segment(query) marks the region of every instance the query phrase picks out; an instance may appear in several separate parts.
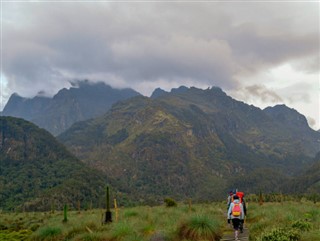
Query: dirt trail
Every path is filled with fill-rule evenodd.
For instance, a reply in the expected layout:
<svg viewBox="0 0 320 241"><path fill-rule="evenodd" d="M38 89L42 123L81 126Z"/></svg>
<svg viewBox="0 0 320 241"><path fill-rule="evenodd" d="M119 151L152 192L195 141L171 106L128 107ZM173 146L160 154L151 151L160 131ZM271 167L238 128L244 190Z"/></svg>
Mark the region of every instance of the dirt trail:
<svg viewBox="0 0 320 241"><path fill-rule="evenodd" d="M230 226L226 232L225 232L223 236L220 240L221 241L233 241L235 240L234 233L233 229ZM243 233L239 233L239 237L238 237L240 241L249 241L249 230L246 228L244 228Z"/></svg>

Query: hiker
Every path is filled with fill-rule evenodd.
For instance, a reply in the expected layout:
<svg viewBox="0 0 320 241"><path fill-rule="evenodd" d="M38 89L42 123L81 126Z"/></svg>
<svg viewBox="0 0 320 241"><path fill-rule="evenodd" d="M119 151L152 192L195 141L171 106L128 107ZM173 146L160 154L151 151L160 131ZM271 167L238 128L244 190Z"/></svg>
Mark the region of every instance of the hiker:
<svg viewBox="0 0 320 241"><path fill-rule="evenodd" d="M240 201L238 196L234 194L233 199L234 200L230 205L227 215L228 219L228 221L229 225L231 220L232 222L233 228L235 232L235 240L239 240L238 238L240 226L241 223L244 222L244 211L242 203Z"/></svg>
<svg viewBox="0 0 320 241"><path fill-rule="evenodd" d="M230 205L233 201L233 196L237 193L235 191L231 190L230 189L229 194L227 200L227 211L229 209Z"/></svg>
<svg viewBox="0 0 320 241"><path fill-rule="evenodd" d="M230 205L233 200L233 191L230 191L228 196L227 199L227 211L229 209Z"/></svg>

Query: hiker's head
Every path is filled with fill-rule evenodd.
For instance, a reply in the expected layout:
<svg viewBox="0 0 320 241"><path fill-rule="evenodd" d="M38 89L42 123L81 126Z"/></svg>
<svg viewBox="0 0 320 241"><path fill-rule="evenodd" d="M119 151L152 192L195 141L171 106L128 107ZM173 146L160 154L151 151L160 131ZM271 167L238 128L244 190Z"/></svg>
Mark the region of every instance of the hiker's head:
<svg viewBox="0 0 320 241"><path fill-rule="evenodd" d="M230 192L229 190L229 195L232 196L234 194L232 190Z"/></svg>
<svg viewBox="0 0 320 241"><path fill-rule="evenodd" d="M239 200L239 198L236 194L233 198L235 200Z"/></svg>

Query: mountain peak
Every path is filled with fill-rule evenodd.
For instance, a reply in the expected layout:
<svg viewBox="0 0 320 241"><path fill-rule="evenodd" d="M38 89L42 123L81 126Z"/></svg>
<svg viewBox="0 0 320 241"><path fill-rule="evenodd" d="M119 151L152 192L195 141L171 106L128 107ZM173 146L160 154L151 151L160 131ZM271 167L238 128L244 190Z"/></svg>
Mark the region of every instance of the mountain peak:
<svg viewBox="0 0 320 241"><path fill-rule="evenodd" d="M293 126L303 128L309 128L309 126L306 117L298 112L298 111L292 108L287 107L285 104L278 104L280 105L276 105L273 107L268 107L263 110L266 113L273 118L281 122L283 122L289 124L289 126Z"/></svg>
<svg viewBox="0 0 320 241"><path fill-rule="evenodd" d="M177 88L173 88L171 89L171 93L181 93L185 92L189 90L189 88L185 86L181 86Z"/></svg>
<svg viewBox="0 0 320 241"><path fill-rule="evenodd" d="M181 86L177 88L172 88L170 92L168 92L160 88L156 88L153 92L150 98L154 99L160 97L161 97L168 94L176 94L183 93L189 90L194 87L189 88L185 86Z"/></svg>
<svg viewBox="0 0 320 241"><path fill-rule="evenodd" d="M6 116L21 117L27 120L31 120L31 116L37 115L38 111L44 107L48 102L49 98L42 96L37 96L33 98L29 98L21 97L19 94L15 93L10 96L10 97L6 105L3 110L2 115Z"/></svg>
<svg viewBox="0 0 320 241"><path fill-rule="evenodd" d="M168 92L160 88L156 88L153 92L151 96L149 97L152 99L153 99L157 98L166 94L168 94Z"/></svg>

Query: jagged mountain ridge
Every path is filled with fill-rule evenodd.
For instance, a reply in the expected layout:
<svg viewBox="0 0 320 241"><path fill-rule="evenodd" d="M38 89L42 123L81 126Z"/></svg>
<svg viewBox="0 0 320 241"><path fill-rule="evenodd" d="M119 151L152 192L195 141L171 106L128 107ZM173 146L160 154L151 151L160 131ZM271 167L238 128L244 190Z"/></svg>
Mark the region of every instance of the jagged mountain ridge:
<svg viewBox="0 0 320 241"><path fill-rule="evenodd" d="M68 204L71 209L77 207L77 202L80 201L82 207L87 203L92 202L97 207L99 203L104 203L104 190L107 183L107 178L100 172L89 167L81 162L72 154L48 132L23 119L11 117L0 117L0 196L1 198L0 209L7 210L50 210L53 204L56 209L61 210L64 204Z"/></svg>
<svg viewBox="0 0 320 241"><path fill-rule="evenodd" d="M101 82L99 83L92 83L88 81L79 81L74 83L72 88L68 89L64 88L51 98L41 96L37 96L33 98L25 98L21 97L17 94L12 95L1 114L4 116L10 116L22 118L30 121L47 130L53 134L57 135L64 131L76 122L96 117L105 113L115 102L136 96L141 94L131 89L115 89Z"/></svg>
<svg viewBox="0 0 320 241"><path fill-rule="evenodd" d="M204 90L192 88L187 92L183 87L170 94L159 96L158 100L169 105L173 102L178 103L179 107L187 109L190 106L197 106L202 111L208 115L214 125L225 132L229 132L239 143L248 143L252 149L276 149L275 143L281 144L284 138L290 138L290 142L294 142L295 148L300 145L307 156L313 157L319 150L319 134L309 127L305 117L293 109L289 108L284 105L278 105L273 107L269 107L263 110L252 105L248 105L243 102L235 100L224 93L220 88L215 87L211 89ZM178 116L180 110L174 111ZM291 152L296 151L292 147ZM277 154L276 150L272 153Z"/></svg>
<svg viewBox="0 0 320 241"><path fill-rule="evenodd" d="M320 135L307 126L303 126L306 133L304 139L299 139L302 132L298 126L287 128L287 124L278 120L270 113L270 109L262 110L258 108L233 99L225 94L221 89L216 87L205 90L194 88L181 87L170 93L161 93L153 98L137 97L115 104L110 111L103 116L92 120L75 124L67 131L58 137L75 154L83 161L107 174L124 193L140 193L140 199L149 200L155 200L166 195L171 195L180 198L190 197L198 199L209 199L221 197L229 186L234 186L234 178L242 179L242 189L253 191L259 190L262 185L269 191L275 191L281 183L301 170L305 163L310 163L315 154L319 151L318 141ZM268 173L268 178L263 178L262 173Z"/></svg>

